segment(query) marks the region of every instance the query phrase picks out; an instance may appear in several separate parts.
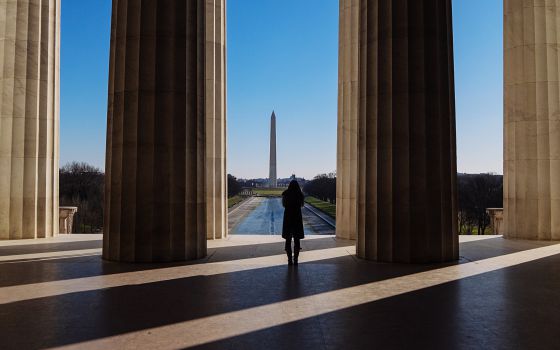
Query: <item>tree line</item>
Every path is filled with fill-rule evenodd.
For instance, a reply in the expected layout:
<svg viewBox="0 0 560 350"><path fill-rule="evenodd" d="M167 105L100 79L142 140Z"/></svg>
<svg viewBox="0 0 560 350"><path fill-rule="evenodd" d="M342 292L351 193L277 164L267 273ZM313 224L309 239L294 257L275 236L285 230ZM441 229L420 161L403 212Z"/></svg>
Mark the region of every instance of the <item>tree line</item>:
<svg viewBox="0 0 560 350"><path fill-rule="evenodd" d="M234 197L235 196L241 192L243 188L243 184L234 176L230 174L227 174L227 180L228 198Z"/></svg>
<svg viewBox="0 0 560 350"><path fill-rule="evenodd" d="M60 206L77 206L78 210L73 219L73 233L84 233L101 232L103 225L103 209L104 187L104 174L100 169L83 162L71 162L60 168L59 175L59 202Z"/></svg>
<svg viewBox="0 0 560 350"><path fill-rule="evenodd" d="M83 162L71 162L60 168L60 206L77 206L79 211L74 215L73 232L77 233L98 232L102 231L103 223L104 174L100 169ZM503 179L502 175L484 174L458 174L457 182L458 196L458 217L459 229L462 234L485 233L490 224L490 219L486 212L487 208L495 207L501 208L503 204ZM336 172L325 174L319 174L303 186L304 193L330 203L336 204ZM235 196L243 190L243 184L234 176L228 173L228 197Z"/></svg>
<svg viewBox="0 0 560 350"><path fill-rule="evenodd" d="M308 195L312 196L324 201L332 204L336 204L336 173L332 172L327 174L320 174L316 176L311 180L306 183L303 189L304 193Z"/></svg>
<svg viewBox="0 0 560 350"><path fill-rule="evenodd" d="M476 228L476 233L482 234L486 233L486 229L490 226L490 218L486 211L487 208L499 208L503 207L503 176L490 174L458 174L457 182L458 196L458 207L459 211L458 215L459 229L461 234L473 234Z"/></svg>
<svg viewBox="0 0 560 350"><path fill-rule="evenodd" d="M460 233L465 234L471 234L476 233L485 234L490 225L490 218L486 211L487 208L499 208L503 207L503 176L490 174L458 174L457 182L458 200L458 221ZM314 179L306 183L304 187L304 192L321 200L335 204L336 202L336 173L317 175Z"/></svg>

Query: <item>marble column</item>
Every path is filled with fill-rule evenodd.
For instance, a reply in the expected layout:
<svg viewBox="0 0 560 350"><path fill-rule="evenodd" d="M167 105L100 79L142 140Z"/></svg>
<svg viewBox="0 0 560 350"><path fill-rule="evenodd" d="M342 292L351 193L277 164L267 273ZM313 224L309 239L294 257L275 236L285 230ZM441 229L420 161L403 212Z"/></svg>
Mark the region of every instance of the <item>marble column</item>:
<svg viewBox="0 0 560 350"><path fill-rule="evenodd" d="M58 184L59 120L60 0L5 0L0 3L0 185L0 239L22 239L51 237L58 233Z"/></svg>
<svg viewBox="0 0 560 350"><path fill-rule="evenodd" d="M418 263L451 261L458 258L456 191L456 153L451 0L360 0L359 53L358 159L357 252L359 257L378 261L391 262Z"/></svg>
<svg viewBox="0 0 560 350"><path fill-rule="evenodd" d="M105 211L103 257L109 260L136 262L149 262L197 259L206 255L207 219L207 171L206 142L208 137L206 125L205 87L208 81L205 73L207 41L205 24L206 0L113 0L111 40L106 167Z"/></svg>
<svg viewBox="0 0 560 350"><path fill-rule="evenodd" d="M556 240L560 239L560 87L559 81L560 1L538 1L504 0L504 186L504 235L509 238Z"/></svg>
<svg viewBox="0 0 560 350"><path fill-rule="evenodd" d="M206 116L206 173L207 191L206 195L207 207L207 239L218 239L227 237L227 193L226 148L226 0L206 0L205 30L206 44L205 86Z"/></svg>
<svg viewBox="0 0 560 350"><path fill-rule="evenodd" d="M337 195L336 218L336 237L346 239L356 239L357 227L357 179L358 111L359 101L358 78L359 36L360 0L340 0L339 7L339 51L338 108L337 145Z"/></svg>

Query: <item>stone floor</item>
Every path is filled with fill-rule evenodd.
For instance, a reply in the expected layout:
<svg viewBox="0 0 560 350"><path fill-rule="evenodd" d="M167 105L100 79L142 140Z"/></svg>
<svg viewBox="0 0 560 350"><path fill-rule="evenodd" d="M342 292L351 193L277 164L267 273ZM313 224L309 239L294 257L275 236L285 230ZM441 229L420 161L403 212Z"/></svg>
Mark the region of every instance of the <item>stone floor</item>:
<svg viewBox="0 0 560 350"><path fill-rule="evenodd" d="M281 239L276 236L230 236L228 240L210 241L208 259L187 264L121 264L101 261L100 257L101 237L97 235L73 235L38 241L0 241L0 349L72 348L83 349L276 349L549 349L560 348L560 244L539 242L505 240L498 236L476 237L461 237L461 259L459 263L434 265L407 265L375 263L356 259L353 242L337 240L330 236L310 236L304 240L300 266L294 268L285 265Z"/></svg>

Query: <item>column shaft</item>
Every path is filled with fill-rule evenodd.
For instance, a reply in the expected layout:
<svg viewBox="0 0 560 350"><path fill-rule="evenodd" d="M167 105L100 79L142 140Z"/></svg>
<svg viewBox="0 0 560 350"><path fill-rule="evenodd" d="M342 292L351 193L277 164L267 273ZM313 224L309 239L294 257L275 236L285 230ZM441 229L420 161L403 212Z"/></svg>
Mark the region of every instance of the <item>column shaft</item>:
<svg viewBox="0 0 560 350"><path fill-rule="evenodd" d="M59 98L60 0L4 0L0 6L0 187L0 239L17 239L50 237L58 233L58 156Z"/></svg>
<svg viewBox="0 0 560 350"><path fill-rule="evenodd" d="M357 223L358 230L357 252L361 258L390 262L439 262L458 259L456 191L456 153L451 0L361 0L360 19L358 146L358 200Z"/></svg>
<svg viewBox="0 0 560 350"><path fill-rule="evenodd" d="M504 228L505 236L511 238L554 240L560 239L560 88L559 80L560 8L559 1L535 1L505 0L504 5L504 173Z"/></svg>
<svg viewBox="0 0 560 350"><path fill-rule="evenodd" d="M207 239L218 239L227 237L227 194L226 141L226 0L206 0L205 34L206 40L205 90L206 112L206 173L207 191L206 195L207 207Z"/></svg>
<svg viewBox="0 0 560 350"><path fill-rule="evenodd" d="M104 238L103 257L110 260L138 262L143 261L165 261L202 258L206 253L207 204L206 199L206 143L207 137L205 107L205 0L188 1L180 0L113 0L111 41L107 140Z"/></svg>
<svg viewBox="0 0 560 350"><path fill-rule="evenodd" d="M338 100L337 154L337 187L336 236L345 239L356 239L357 225L357 178L358 112L359 100L358 77L360 0L339 0L339 67Z"/></svg>

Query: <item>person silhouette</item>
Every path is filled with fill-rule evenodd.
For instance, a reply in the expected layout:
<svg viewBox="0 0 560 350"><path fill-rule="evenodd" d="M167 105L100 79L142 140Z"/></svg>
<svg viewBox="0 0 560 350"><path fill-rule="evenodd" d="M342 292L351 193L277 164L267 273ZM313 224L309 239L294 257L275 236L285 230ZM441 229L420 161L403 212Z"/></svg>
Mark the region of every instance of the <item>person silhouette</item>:
<svg viewBox="0 0 560 350"><path fill-rule="evenodd" d="M287 189L282 194L282 204L284 208L284 212L282 232L282 237L286 240L285 249L288 259L288 265L298 265L298 260L299 252L301 249L299 240L304 238L304 233L301 209L304 204L304 196L297 181L292 179ZM292 252L291 241L293 237L294 243L294 250L293 261L292 258Z"/></svg>

